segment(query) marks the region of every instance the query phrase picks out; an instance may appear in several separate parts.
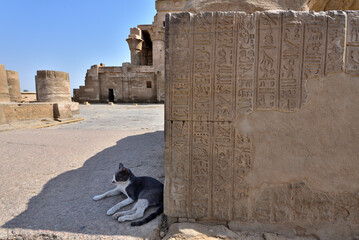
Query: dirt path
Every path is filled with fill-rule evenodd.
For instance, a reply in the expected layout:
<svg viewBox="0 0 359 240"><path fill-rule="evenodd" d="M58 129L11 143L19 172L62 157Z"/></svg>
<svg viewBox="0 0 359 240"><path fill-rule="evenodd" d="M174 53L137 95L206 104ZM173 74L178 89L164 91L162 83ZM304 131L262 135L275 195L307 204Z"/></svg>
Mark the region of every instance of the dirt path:
<svg viewBox="0 0 359 240"><path fill-rule="evenodd" d="M45 236L85 239L91 238L128 239L140 239L150 237L159 224L159 218L141 227L130 227L129 223L120 224L105 214L108 209L124 197L115 197L96 202L92 200L93 196L108 190L114 187L111 182L112 175L121 161L137 175L150 175L164 181L163 164L163 105L95 105L87 106L81 105L81 117L86 117L84 121L76 123L41 129L8 131L0 133L0 239L9 238L13 235L19 234L23 236L36 236L41 233Z"/></svg>

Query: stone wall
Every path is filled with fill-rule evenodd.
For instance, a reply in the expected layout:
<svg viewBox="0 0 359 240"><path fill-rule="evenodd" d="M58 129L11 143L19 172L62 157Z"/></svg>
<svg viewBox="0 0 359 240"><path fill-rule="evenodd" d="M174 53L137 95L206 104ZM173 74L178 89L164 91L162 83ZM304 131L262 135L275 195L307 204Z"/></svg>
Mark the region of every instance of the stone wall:
<svg viewBox="0 0 359 240"><path fill-rule="evenodd" d="M54 108L53 103L33 103L29 104L7 103L0 103L0 124L5 124L5 123L9 124L16 121L32 120L47 119L54 119Z"/></svg>
<svg viewBox="0 0 359 240"><path fill-rule="evenodd" d="M157 79L155 78L154 69L152 66L146 66L136 65L125 63L120 67L108 67L96 65L92 66L87 72L85 82L85 86L80 86L80 89L74 89L74 100L80 102L88 101L89 102L107 102L111 101L110 96L112 91L113 95L112 102L157 102Z"/></svg>
<svg viewBox="0 0 359 240"><path fill-rule="evenodd" d="M35 102L37 101L36 96L36 92L21 92L21 102L29 103L30 102Z"/></svg>
<svg viewBox="0 0 359 240"><path fill-rule="evenodd" d="M241 12L191 13L169 14L166 19L166 84L165 159L165 213L170 216L201 221L227 222L232 229L271 231L292 235L316 235L323 239L346 239L359 233L359 166L358 162L359 150L359 44L359 13L335 11L316 13L312 12L273 11L248 14Z"/></svg>

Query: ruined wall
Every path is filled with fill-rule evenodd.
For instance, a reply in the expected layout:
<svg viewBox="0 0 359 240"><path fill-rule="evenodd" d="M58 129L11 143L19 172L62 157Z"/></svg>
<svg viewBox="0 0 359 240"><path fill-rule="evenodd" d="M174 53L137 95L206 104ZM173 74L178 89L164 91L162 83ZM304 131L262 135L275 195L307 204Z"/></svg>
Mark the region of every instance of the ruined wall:
<svg viewBox="0 0 359 240"><path fill-rule="evenodd" d="M122 101L123 97L123 74L122 67L101 67L98 72L98 76L100 84L100 98L101 102L105 102L109 101L109 89L113 89L114 98L114 102Z"/></svg>
<svg viewBox="0 0 359 240"><path fill-rule="evenodd" d="M54 108L53 103L33 103L29 104L9 103L0 103L0 124L10 123L12 122L28 120L50 119L54 118Z"/></svg>
<svg viewBox="0 0 359 240"><path fill-rule="evenodd" d="M98 65L92 65L90 69L87 70L85 78L85 86L80 86L79 89L74 89L73 92L74 97L74 101L81 102L86 102L84 101L93 102L100 102L100 82L98 77L98 73L99 69L102 66Z"/></svg>
<svg viewBox="0 0 359 240"><path fill-rule="evenodd" d="M108 67L96 65L92 66L87 72L85 82L85 86L80 86L80 89L74 89L74 101L82 102L86 101L91 102L106 102L110 101L110 91L113 90L113 102L157 102L157 79L155 78L154 69L152 66L146 66L134 65L129 63L125 63L120 67Z"/></svg>
<svg viewBox="0 0 359 240"><path fill-rule="evenodd" d="M153 67L149 66L130 66L126 69L127 73L127 77L123 80L128 82L128 102L157 102L157 93L156 89L157 89L155 76Z"/></svg>
<svg viewBox="0 0 359 240"><path fill-rule="evenodd" d="M31 102L35 102L37 101L36 96L36 92L21 92L21 102L25 102L26 103Z"/></svg>
<svg viewBox="0 0 359 240"><path fill-rule="evenodd" d="M359 234L359 166L357 157L359 153L359 59L359 12L313 12L273 11L250 14L234 12L168 14L166 21L166 84L165 159L165 213L170 216L201 221L227 222L232 229L271 231L292 235L306 235L315 234L324 239L345 239Z"/></svg>

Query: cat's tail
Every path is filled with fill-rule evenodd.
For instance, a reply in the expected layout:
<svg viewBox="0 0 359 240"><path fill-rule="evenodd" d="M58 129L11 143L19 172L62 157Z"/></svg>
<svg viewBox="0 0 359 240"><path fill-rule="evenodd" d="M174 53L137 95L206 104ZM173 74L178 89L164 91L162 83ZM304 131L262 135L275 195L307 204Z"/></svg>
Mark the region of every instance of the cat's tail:
<svg viewBox="0 0 359 240"><path fill-rule="evenodd" d="M131 222L131 226L140 226L146 223L147 223L155 218L162 213L163 213L163 203L161 203L159 207L156 211L152 213L148 216L142 220L135 222Z"/></svg>

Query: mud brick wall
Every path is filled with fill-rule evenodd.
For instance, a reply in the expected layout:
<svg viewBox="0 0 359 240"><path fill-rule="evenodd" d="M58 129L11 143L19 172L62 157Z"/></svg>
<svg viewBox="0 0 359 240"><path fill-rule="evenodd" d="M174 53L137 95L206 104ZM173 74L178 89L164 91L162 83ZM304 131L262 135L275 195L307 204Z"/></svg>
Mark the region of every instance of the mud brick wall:
<svg viewBox="0 0 359 240"><path fill-rule="evenodd" d="M247 13L240 12L191 13L168 14L166 18L166 86L165 141L165 212L168 216L206 221L227 222L231 228L238 230L265 230L279 232L290 235L307 235L314 234L325 239L341 239L359 234L359 113L359 13L355 11L305 12L281 11Z"/></svg>

